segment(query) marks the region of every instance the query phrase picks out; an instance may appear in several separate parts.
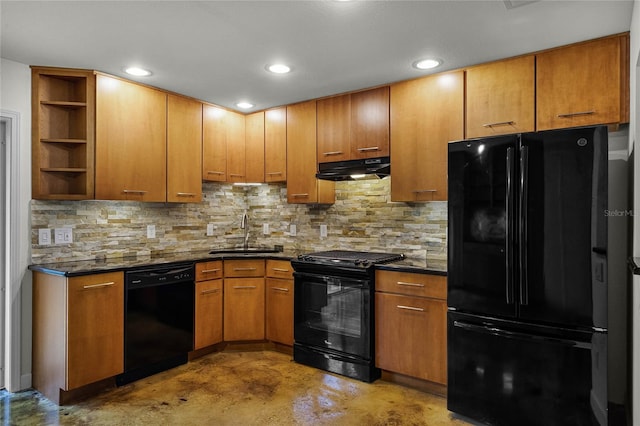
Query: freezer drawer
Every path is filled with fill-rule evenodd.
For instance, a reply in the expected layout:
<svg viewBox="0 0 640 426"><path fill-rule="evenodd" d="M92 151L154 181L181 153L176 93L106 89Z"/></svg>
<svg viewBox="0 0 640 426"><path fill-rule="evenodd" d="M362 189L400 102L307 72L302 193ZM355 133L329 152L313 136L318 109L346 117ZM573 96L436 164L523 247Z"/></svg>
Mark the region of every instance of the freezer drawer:
<svg viewBox="0 0 640 426"><path fill-rule="evenodd" d="M607 418L606 333L589 333L526 325L511 321L504 321L448 311L448 410L490 425L607 425Z"/></svg>

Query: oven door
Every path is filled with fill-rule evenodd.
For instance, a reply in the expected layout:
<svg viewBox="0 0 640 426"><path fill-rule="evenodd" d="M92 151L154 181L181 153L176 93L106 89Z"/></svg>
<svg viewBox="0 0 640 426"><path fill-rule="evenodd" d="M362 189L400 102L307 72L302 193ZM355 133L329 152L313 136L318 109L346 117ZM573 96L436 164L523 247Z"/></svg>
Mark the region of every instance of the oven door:
<svg viewBox="0 0 640 426"><path fill-rule="evenodd" d="M372 352L370 335L372 331L370 279L366 276L362 279L303 272L294 272L294 339L297 344L312 346L328 350L341 352L367 359L371 359Z"/></svg>

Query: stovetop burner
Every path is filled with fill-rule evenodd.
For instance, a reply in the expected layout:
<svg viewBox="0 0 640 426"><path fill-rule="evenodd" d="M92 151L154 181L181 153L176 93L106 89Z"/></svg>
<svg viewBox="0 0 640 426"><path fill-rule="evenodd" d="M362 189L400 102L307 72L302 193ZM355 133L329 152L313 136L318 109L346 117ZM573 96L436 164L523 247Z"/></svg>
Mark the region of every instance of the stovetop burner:
<svg viewBox="0 0 640 426"><path fill-rule="evenodd" d="M404 255L402 254L352 251L340 250L331 250L306 254L298 256L298 260L307 262L324 263L334 263L351 264L365 267L376 264L382 264L397 261L404 259Z"/></svg>

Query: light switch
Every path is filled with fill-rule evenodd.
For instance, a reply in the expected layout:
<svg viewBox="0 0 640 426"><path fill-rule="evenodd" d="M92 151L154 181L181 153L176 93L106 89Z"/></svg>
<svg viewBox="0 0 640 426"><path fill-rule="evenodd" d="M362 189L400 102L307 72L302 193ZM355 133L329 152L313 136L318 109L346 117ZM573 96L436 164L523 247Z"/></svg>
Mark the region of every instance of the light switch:
<svg viewBox="0 0 640 426"><path fill-rule="evenodd" d="M55 229L54 230L54 243L57 244L69 244L73 242L72 233L72 229L70 228L57 228Z"/></svg>
<svg viewBox="0 0 640 426"><path fill-rule="evenodd" d="M323 238L327 237L327 225L325 224L321 224L320 227L320 237Z"/></svg>
<svg viewBox="0 0 640 426"><path fill-rule="evenodd" d="M214 225L213 223L209 223L208 225L207 223L207 231L206 235L209 236L213 236L214 232Z"/></svg>
<svg viewBox="0 0 640 426"><path fill-rule="evenodd" d="M147 225L147 238L156 238L156 232L155 225Z"/></svg>
<svg viewBox="0 0 640 426"><path fill-rule="evenodd" d="M265 235L269 235L270 231L269 229L269 225L268 223L264 223L263 226L263 234Z"/></svg>
<svg viewBox="0 0 640 426"><path fill-rule="evenodd" d="M47 228L43 228L45 229L39 229L39 240L38 244L41 245L50 245L51 243L51 230Z"/></svg>
<svg viewBox="0 0 640 426"><path fill-rule="evenodd" d="M290 236L296 236L297 234L297 228L295 224L290 224L290 232L289 230Z"/></svg>

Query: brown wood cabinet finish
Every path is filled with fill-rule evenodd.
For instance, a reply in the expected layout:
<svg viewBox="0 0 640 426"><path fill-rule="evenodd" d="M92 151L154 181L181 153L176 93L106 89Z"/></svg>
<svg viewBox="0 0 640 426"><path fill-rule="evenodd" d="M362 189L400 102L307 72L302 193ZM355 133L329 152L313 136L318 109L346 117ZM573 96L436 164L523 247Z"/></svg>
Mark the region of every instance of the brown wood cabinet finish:
<svg viewBox="0 0 640 426"><path fill-rule="evenodd" d="M167 110L167 202L201 202L202 196L202 106L200 102L174 95L168 95Z"/></svg>
<svg viewBox="0 0 640 426"><path fill-rule="evenodd" d="M266 278L266 339L275 342L281 343L289 346L293 346L293 326L294 322L293 313L293 301L294 303L293 288L293 279Z"/></svg>
<svg viewBox="0 0 640 426"><path fill-rule="evenodd" d="M286 154L287 148L286 113L286 108L282 107L265 111L264 123L265 161L265 182L285 182L287 179L287 168L286 164L287 160Z"/></svg>
<svg viewBox="0 0 640 426"><path fill-rule="evenodd" d="M196 282L209 280L218 279L223 277L223 263L220 259L216 261L200 262L195 264L196 274Z"/></svg>
<svg viewBox="0 0 640 426"><path fill-rule="evenodd" d="M287 106L287 199L289 203L331 204L335 202L335 186L333 182L318 180L315 177L317 167L316 156L316 100Z"/></svg>
<svg viewBox="0 0 640 426"><path fill-rule="evenodd" d="M388 156L390 152L389 116L390 112L390 91L389 86L377 88L351 94L351 124L350 133L351 159L370 158L384 156Z"/></svg>
<svg viewBox="0 0 640 426"><path fill-rule="evenodd" d="M599 124L628 122L628 112L626 106L628 102L628 74L624 70L628 61L627 35L623 35L594 40L548 51L536 55L536 78L537 130L554 129Z"/></svg>
<svg viewBox="0 0 640 426"><path fill-rule="evenodd" d="M436 298L446 300L447 296L447 280L445 276L381 270L376 270L376 291L401 294L412 296Z"/></svg>
<svg viewBox="0 0 640 426"><path fill-rule="evenodd" d="M293 279L293 268L290 261L286 260L266 259L266 276L268 277L286 279Z"/></svg>
<svg viewBox="0 0 640 426"><path fill-rule="evenodd" d="M247 182L246 167L246 123L244 115L230 111L225 114L225 124L227 135L227 182Z"/></svg>
<svg viewBox="0 0 640 426"><path fill-rule="evenodd" d="M202 180L209 181L225 182L227 178L227 126L225 118L228 112L221 108L205 104L203 107L203 173Z"/></svg>
<svg viewBox="0 0 640 426"><path fill-rule="evenodd" d="M265 277L265 259L230 259L224 261L224 277Z"/></svg>
<svg viewBox="0 0 640 426"><path fill-rule="evenodd" d="M195 287L195 308L194 349L196 350L219 343L223 341L223 279L211 280L196 282Z"/></svg>
<svg viewBox="0 0 640 426"><path fill-rule="evenodd" d="M466 138L472 138L524 132L531 132L535 130L535 56L531 55L471 67L466 70Z"/></svg>
<svg viewBox="0 0 640 426"><path fill-rule="evenodd" d="M391 201L447 201L447 145L449 141L464 139L464 83L462 70L399 83L391 86Z"/></svg>
<svg viewBox="0 0 640 426"><path fill-rule="evenodd" d="M247 277L242 278L224 278L224 341L264 340L265 336L265 278Z"/></svg>
<svg viewBox="0 0 640 426"><path fill-rule="evenodd" d="M350 141L351 135L351 94L322 99L317 101L317 159L319 163L350 160L351 155Z"/></svg>
<svg viewBox="0 0 640 426"><path fill-rule="evenodd" d="M167 93L104 75L97 75L96 118L96 161L95 194L97 199L165 202L167 198L166 183L167 157L166 144L167 118L166 114L167 102Z"/></svg>
<svg viewBox="0 0 640 426"><path fill-rule="evenodd" d="M245 141L245 182L260 183L265 181L265 113L262 111L245 116L245 126L246 130Z"/></svg>

